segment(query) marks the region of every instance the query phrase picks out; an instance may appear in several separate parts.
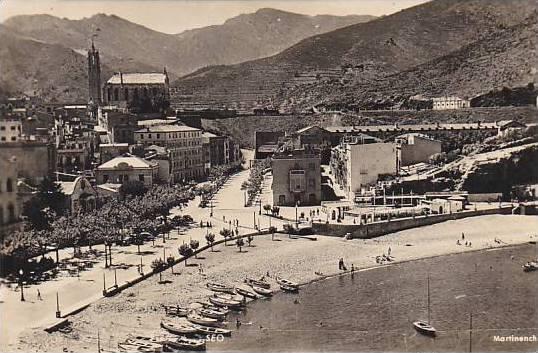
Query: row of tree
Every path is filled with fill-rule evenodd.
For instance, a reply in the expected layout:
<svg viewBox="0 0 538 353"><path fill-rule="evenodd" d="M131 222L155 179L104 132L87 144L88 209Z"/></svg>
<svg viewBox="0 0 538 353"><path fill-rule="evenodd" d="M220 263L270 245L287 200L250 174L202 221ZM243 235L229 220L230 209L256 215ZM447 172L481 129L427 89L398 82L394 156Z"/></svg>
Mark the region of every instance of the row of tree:
<svg viewBox="0 0 538 353"><path fill-rule="evenodd" d="M242 190L246 190L247 194L248 194L247 205L248 206L252 205L256 196L261 193L263 184L264 174L265 170L271 167L270 159L266 159L262 161L257 161L250 169L250 174L248 180L243 183L241 187Z"/></svg>

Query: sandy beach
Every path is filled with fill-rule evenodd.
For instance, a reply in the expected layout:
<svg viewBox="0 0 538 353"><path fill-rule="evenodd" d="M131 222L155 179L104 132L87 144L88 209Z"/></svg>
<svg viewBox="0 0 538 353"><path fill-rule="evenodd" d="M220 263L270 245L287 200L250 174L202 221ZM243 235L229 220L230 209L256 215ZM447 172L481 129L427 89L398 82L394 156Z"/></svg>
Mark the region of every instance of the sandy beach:
<svg viewBox="0 0 538 353"><path fill-rule="evenodd" d="M164 313L161 304L176 304L187 305L206 298L212 293L205 287L207 282L217 282L230 285L239 285L246 276L259 277L269 272L271 276L279 275L301 283L306 283L321 278L313 272L331 275L338 274L338 259L343 257L348 270L352 263L357 270L379 266L375 260L376 256L387 253L389 246L395 262L406 261L428 257L518 244L538 240L538 217L510 215L492 215L446 222L421 228L407 230L373 239L347 241L341 238L324 237L318 236L316 241L305 239L289 239L286 235L278 234L273 242L270 235L255 237L251 247L245 246L241 254L235 245L215 247L215 252L207 251L196 259L189 259L189 267L182 264L174 267L175 275L168 271L162 277L170 282L159 285L159 276L155 276L135 286L112 298L100 299L84 311L69 318L71 322L70 332L49 334L39 329L26 330L15 348L19 351L96 351L98 332L102 349L112 351L117 349L117 343L133 333L151 335L161 331L159 325ZM455 244L464 232L466 241L473 242L471 247ZM191 265L203 263L204 274L200 274L197 266Z"/></svg>

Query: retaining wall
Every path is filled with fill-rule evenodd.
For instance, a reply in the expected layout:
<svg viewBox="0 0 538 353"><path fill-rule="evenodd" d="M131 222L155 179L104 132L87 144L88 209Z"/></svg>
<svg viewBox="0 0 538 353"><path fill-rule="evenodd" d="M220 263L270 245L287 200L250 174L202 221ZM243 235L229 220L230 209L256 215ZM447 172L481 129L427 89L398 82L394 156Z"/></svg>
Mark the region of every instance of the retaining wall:
<svg viewBox="0 0 538 353"><path fill-rule="evenodd" d="M465 211L449 214L423 216L419 216L412 218L407 218L395 220L378 222L361 225L349 225L335 224L313 223L313 228L316 234L331 236L343 237L349 232L352 238L371 238L399 231L443 222L449 220L453 220L477 216L496 214L511 214L512 207L510 206L500 208L472 211Z"/></svg>

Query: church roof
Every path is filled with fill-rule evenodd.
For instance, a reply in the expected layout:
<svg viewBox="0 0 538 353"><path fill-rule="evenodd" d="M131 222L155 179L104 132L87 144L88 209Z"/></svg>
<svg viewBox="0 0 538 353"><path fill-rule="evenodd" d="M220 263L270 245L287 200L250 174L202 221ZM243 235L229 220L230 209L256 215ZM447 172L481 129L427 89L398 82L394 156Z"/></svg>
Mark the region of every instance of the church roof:
<svg viewBox="0 0 538 353"><path fill-rule="evenodd" d="M166 75L163 73L116 73L106 82L109 84L166 84Z"/></svg>

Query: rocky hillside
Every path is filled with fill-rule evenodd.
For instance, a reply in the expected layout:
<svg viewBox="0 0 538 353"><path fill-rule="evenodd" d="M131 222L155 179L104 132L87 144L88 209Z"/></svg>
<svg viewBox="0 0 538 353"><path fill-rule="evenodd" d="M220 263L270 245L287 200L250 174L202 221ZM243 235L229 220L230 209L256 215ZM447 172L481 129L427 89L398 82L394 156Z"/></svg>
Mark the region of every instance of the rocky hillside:
<svg viewBox="0 0 538 353"><path fill-rule="evenodd" d="M222 25L198 29L175 35L162 33L128 21L117 16L100 14L79 20L63 19L48 15L32 15L12 17L4 22L2 28L3 35L12 44L24 38L27 45L18 51L10 52L3 46L0 58L1 63L8 62L2 69L5 74L4 82L13 77L25 76L31 81L37 81L37 88L44 89L48 87L39 81L49 75L51 83L61 78L61 74L66 75L63 85L70 88L75 96L85 97L85 55L91 39L95 34L95 42L100 51L102 62L114 71L162 71L166 66L173 79L208 65L237 63L243 61L272 55L307 37L371 19L371 16L307 16L269 9L263 9L255 13L241 15L227 21ZM30 42L34 45L40 44L58 53L60 60L65 56L71 56L71 61L81 66L68 71L60 71L56 65L55 55L35 56L40 50L27 50ZM9 90L21 92L30 87L27 83L9 80ZM18 60L17 53L23 55L22 62L26 60L32 62L27 66L8 64ZM46 67L53 72L44 72Z"/></svg>
<svg viewBox="0 0 538 353"><path fill-rule="evenodd" d="M362 24L358 24L306 39L277 55L272 57L231 66L222 66L203 69L180 79L177 83L188 94L192 94L194 98L223 97L236 94L238 99L250 100L253 95L257 101L270 97L286 105L294 105L303 98L300 94L288 94L298 87L319 86L313 93L321 91L317 101L324 100L323 89L333 90L326 82L338 81L348 75L352 83L364 82L368 85L389 75L396 75L448 55L476 42L485 41L500 35L508 29L521 23L538 8L538 3L534 0L436 0ZM309 98L310 92L306 90L305 98Z"/></svg>

